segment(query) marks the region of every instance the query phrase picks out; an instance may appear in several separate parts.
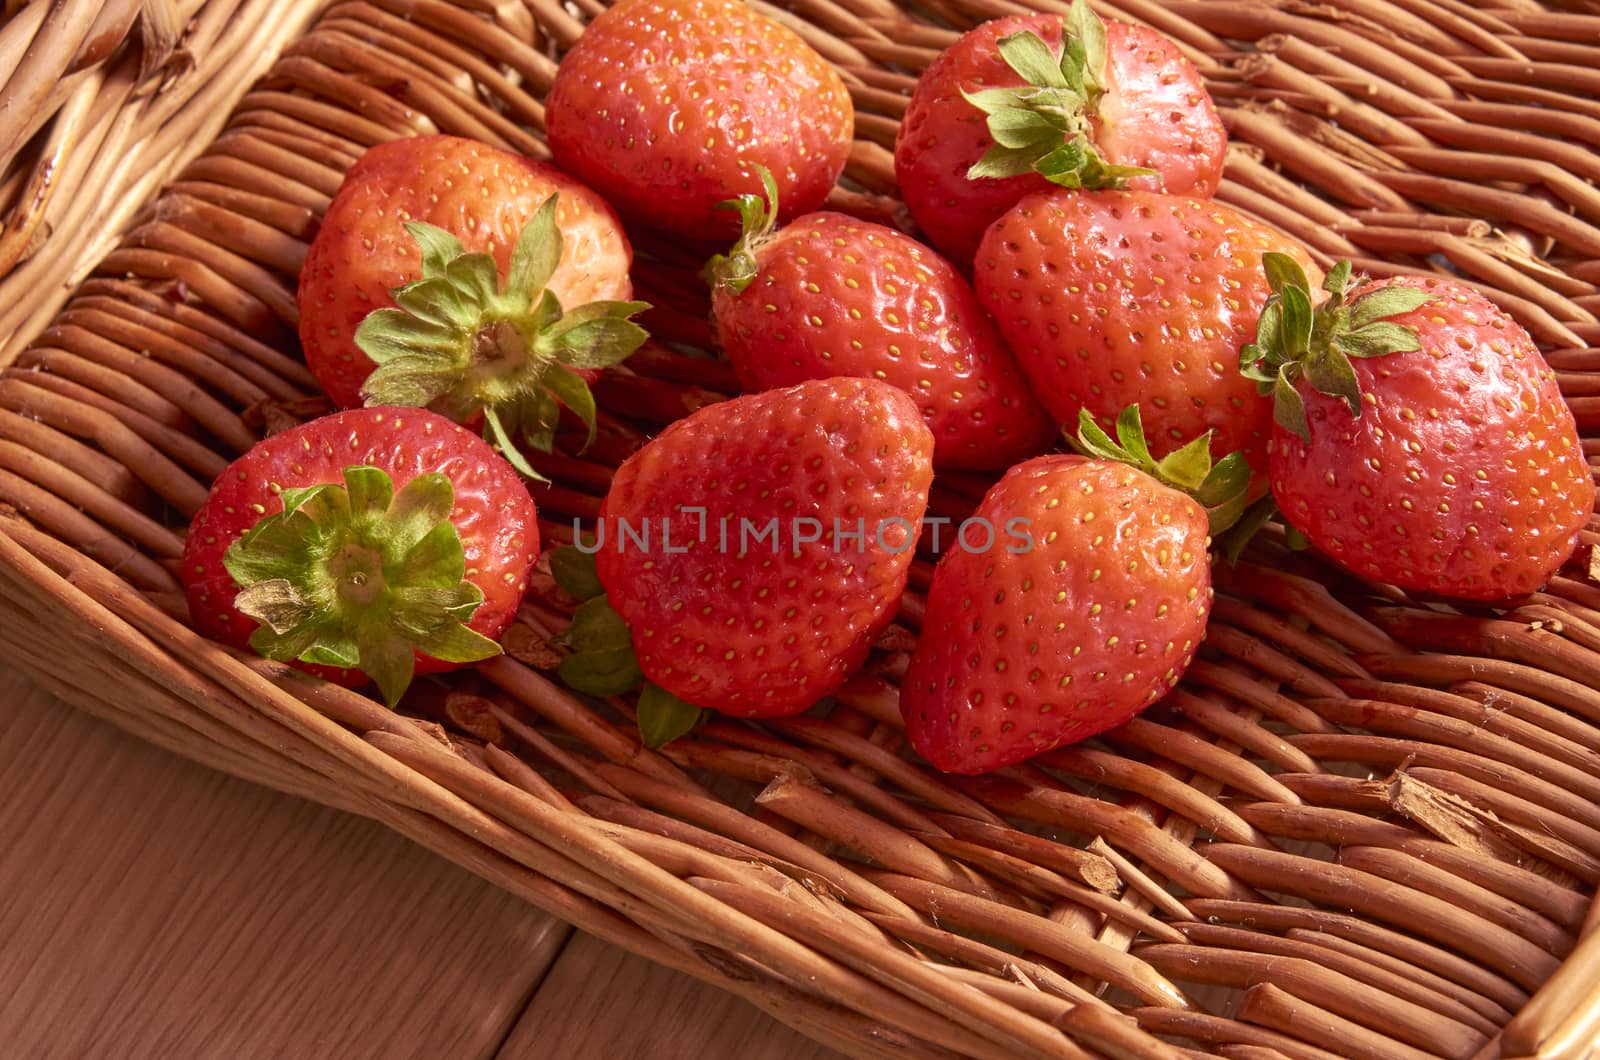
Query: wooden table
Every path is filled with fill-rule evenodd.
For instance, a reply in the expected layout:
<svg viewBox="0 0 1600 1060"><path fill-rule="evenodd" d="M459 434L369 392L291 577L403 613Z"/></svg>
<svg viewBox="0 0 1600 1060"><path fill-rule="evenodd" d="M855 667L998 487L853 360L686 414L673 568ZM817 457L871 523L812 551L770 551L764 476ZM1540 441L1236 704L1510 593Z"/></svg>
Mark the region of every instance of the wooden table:
<svg viewBox="0 0 1600 1060"><path fill-rule="evenodd" d="M54 700L12 672L0 669L0 1036L6 1056L89 1058L429 1058L747 1058L751 1060L821 1060L835 1056L738 999L583 935L371 822L237 781L135 740Z"/></svg>

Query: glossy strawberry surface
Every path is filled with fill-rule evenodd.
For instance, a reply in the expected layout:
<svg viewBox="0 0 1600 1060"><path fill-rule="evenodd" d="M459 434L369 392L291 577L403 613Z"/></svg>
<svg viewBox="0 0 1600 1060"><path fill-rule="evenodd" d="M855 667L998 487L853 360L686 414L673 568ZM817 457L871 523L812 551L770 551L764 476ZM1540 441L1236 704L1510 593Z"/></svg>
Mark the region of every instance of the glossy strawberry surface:
<svg viewBox="0 0 1600 1060"><path fill-rule="evenodd" d="M972 774L990 771L1119 725L1161 698L1181 678L1203 637L1212 599L1206 513L1195 501L1125 464L1070 455L1046 455L1016 466L988 492L974 515L997 529L994 548L949 550L936 568L918 644L901 686L901 709L914 749L943 771Z"/></svg>
<svg viewBox="0 0 1600 1060"><path fill-rule="evenodd" d="M975 285L981 301L993 315L1040 399L1061 423L1074 423L1084 407L1107 429L1126 405L1139 404L1153 453L1160 456L1211 430L1214 459L1242 450L1255 473L1265 476L1273 406L1238 369L1239 349L1254 339L1261 304L1271 292L1260 259L1265 251L1288 253L1313 277L1320 276L1307 251L1292 239L1217 202L1148 192L1056 192L1027 196L988 231L975 261Z"/></svg>
<svg viewBox="0 0 1600 1060"><path fill-rule="evenodd" d="M1064 18L1053 14L1029 14L994 19L970 30L928 67L913 94L896 141L895 166L900 191L915 220L933 244L958 263L971 260L986 227L1025 195L1054 186L1037 173L1002 179L970 179L967 172L995 144L982 114L963 94L990 88L1014 88L1026 83L999 55L998 40L1028 30L1054 49L1060 46ZM1154 169L1157 175L1133 179L1129 187L1210 197L1220 181L1227 136L1199 74L1172 42L1148 28L1108 19L1105 23L1107 50L1106 87L1095 123L1094 143L1110 163Z"/></svg>
<svg viewBox="0 0 1600 1060"><path fill-rule="evenodd" d="M884 380L912 395L934 435L934 462L941 467L1002 469L1047 447L1056 431L969 285L947 260L899 231L836 213L822 212L800 218L760 245L753 255L758 272L742 293L722 285L714 293L713 314L718 345L729 357L745 390L762 390L830 376L847 375Z"/></svg>
<svg viewBox="0 0 1600 1060"><path fill-rule="evenodd" d="M754 166L763 166L775 176L787 217L818 208L841 174L853 137L853 106L839 73L796 33L735 0L624 0L597 16L562 61L546 101L546 127L557 163L599 191L630 220L697 240L727 239L738 232L737 216L716 207L737 194L761 190Z"/></svg>
<svg viewBox="0 0 1600 1060"><path fill-rule="evenodd" d="M1579 530L1594 512L1595 488L1570 409L1563 400L1552 373L1527 332L1491 302L1467 287L1437 278L1401 278L1356 288L1351 301L1387 286L1415 287L1436 299L1388 321L1416 332L1420 349L1351 361L1363 397L1359 419L1342 402L1301 384L1310 442L1280 427L1275 433L1271 461L1271 488L1284 515L1324 553L1360 576L1432 594L1492 600L1535 591L1573 554Z"/></svg>
<svg viewBox="0 0 1600 1060"><path fill-rule="evenodd" d="M631 296L631 247L610 207L595 193L552 166L486 144L452 136L426 136L393 141L372 147L348 172L325 215L301 271L298 290L299 332L308 366L336 406L351 408L362 405L361 386L375 366L355 343L355 329L372 310L393 305L391 290L421 276L421 253L404 222L424 221L458 237L468 251L490 252L504 276L520 232L548 197L558 194L557 223L562 235L562 253L548 288L568 308L599 300L625 300Z"/></svg>
<svg viewBox="0 0 1600 1060"><path fill-rule="evenodd" d="M483 601L472 614L469 628L496 640L514 618L540 550L536 508L520 478L480 437L440 416L426 410L375 408L352 410L320 418L262 440L222 472L188 530L182 576L193 623L206 637L245 648L259 623L232 606L240 588L222 562L229 547L264 517L284 511L280 494L286 489L338 483L346 467L369 464L388 473L397 491L417 476L437 472L450 479L455 501L449 517L459 536L466 578L482 591ZM364 684L366 677L354 670L296 664L345 684ZM419 655L417 673L454 668Z"/></svg>
<svg viewBox="0 0 1600 1060"><path fill-rule="evenodd" d="M596 569L611 607L624 617L643 676L692 704L743 716L776 716L804 710L845 680L898 609L931 482L933 440L914 402L900 390L879 381L841 378L806 382L709 406L668 427L618 469L602 510Z"/></svg>

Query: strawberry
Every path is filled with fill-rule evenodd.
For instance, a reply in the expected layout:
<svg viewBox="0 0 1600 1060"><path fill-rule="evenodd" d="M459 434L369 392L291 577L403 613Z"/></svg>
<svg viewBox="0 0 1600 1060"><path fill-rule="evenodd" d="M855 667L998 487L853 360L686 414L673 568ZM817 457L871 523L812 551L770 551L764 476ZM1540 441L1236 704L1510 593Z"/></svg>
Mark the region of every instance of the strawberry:
<svg viewBox="0 0 1600 1060"><path fill-rule="evenodd" d="M629 300L631 247L612 211L600 197L553 167L482 143L449 136L423 136L375 145L349 170L307 254L299 282L300 334L308 365L335 404L348 408L364 404L428 406L462 423L486 422L508 456L522 463L509 436L519 434L545 450L561 403L593 421L586 386L594 370L626 357L646 336L625 317L647 307Z"/></svg>
<svg viewBox="0 0 1600 1060"><path fill-rule="evenodd" d="M188 531L182 571L192 620L202 634L353 686L372 679L393 707L415 674L448 670L499 653L496 641L515 616L540 548L535 506L513 468L468 430L424 409L366 408L328 415L270 437L248 450L219 476Z"/></svg>
<svg viewBox="0 0 1600 1060"><path fill-rule="evenodd" d="M931 485L933 440L914 402L904 392L876 380L840 378L810 381L709 406L671 425L619 468L604 502L593 551L606 602L625 622L642 676L688 703L740 716L778 716L800 712L837 688L864 659L872 642L897 612ZM585 615L585 626L603 626L595 615Z"/></svg>
<svg viewBox="0 0 1600 1060"><path fill-rule="evenodd" d="M971 774L997 769L1121 724L1164 696L1185 672L1205 632L1212 596L1207 533L1225 528L1242 509L1243 464L1234 457L1212 466L1204 439L1159 462L1148 459L1135 406L1118 420L1118 441L1113 442L1085 415L1080 422L1080 442L1092 456L1045 455L1015 466L989 491L972 517L1001 535L995 547L947 550L935 571L917 647L901 685L901 709L913 748L942 771Z"/></svg>
<svg viewBox="0 0 1600 1060"><path fill-rule="evenodd" d="M737 202L745 224L740 243L708 266L716 342L730 360L744 390L757 391L840 375L882 379L912 395L935 438L934 461L938 467L1002 469L1048 447L1056 428L1036 399L969 285L949 262L897 230L832 212L809 213L774 234L776 190L765 172L768 199L745 195Z"/></svg>
<svg viewBox="0 0 1600 1060"><path fill-rule="evenodd" d="M975 284L980 300L994 316L1038 396L1060 423L1073 423L1085 407L1106 427L1128 403L1139 402L1155 453L1161 456L1207 431L1213 431L1213 457L1241 450L1253 469L1264 475L1272 429L1271 403L1238 373L1238 350L1253 338L1260 304L1272 292L1259 265L1265 251L1288 254L1305 270L1316 272L1308 252L1287 237L1217 202L1150 192L1068 192L1057 190L1023 198L986 232L975 262Z"/></svg>
<svg viewBox="0 0 1600 1060"><path fill-rule="evenodd" d="M737 235L737 220L716 209L719 203L740 193L760 191L755 166L763 166L776 175L783 202L793 217L819 207L841 175L853 138L853 105L839 73L798 35L736 0L623 0L596 17L561 62L544 107L548 139L557 163L604 194L624 215L647 226L693 239L728 239Z"/></svg>
<svg viewBox="0 0 1600 1060"><path fill-rule="evenodd" d="M1435 277L1355 283L1347 261L1331 270L1323 286L1329 297L1314 309L1310 283L1293 261L1273 255L1265 262L1275 292L1263 308L1257 341L1242 352L1241 367L1275 400L1276 422L1270 461L1271 490L1286 519L1322 552L1355 575L1429 594L1493 601L1536 590L1570 557L1595 504L1595 490L1573 418L1552 373L1528 333L1491 302L1465 286Z"/></svg>
<svg viewBox="0 0 1600 1060"><path fill-rule="evenodd" d="M895 167L901 193L915 220L935 245L956 262L969 262L986 227L1026 194L1058 185L1070 188L1126 187L1211 197L1220 181L1227 136L1199 73L1172 42L1150 29L1113 20L1102 22L1082 0L1076 0L1068 15L1036 14L1011 16L984 23L963 36L927 68L914 91L896 140Z"/></svg>

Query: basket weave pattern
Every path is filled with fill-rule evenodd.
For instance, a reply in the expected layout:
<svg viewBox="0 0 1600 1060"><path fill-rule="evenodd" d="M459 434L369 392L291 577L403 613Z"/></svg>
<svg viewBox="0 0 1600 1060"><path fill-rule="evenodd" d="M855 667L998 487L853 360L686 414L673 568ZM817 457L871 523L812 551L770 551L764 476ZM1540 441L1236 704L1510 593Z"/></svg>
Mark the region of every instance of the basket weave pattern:
<svg viewBox="0 0 1600 1060"><path fill-rule="evenodd" d="M1600 869L1600 522L1591 521L1570 568L1510 611L1448 609L1356 582L1269 538L1218 576L1218 599L1203 655L1164 705L1099 739L981 779L940 776L906 754L895 700L932 568L919 560L900 619L827 717L712 725L656 754L639 746L627 702L586 703L551 680L569 604L546 578L536 586L497 661L414 696L415 718L205 641L187 629L177 576L183 528L217 473L264 432L320 409L294 341L296 269L342 173L369 144L426 131L472 136L543 158L541 96L599 0L362 0L331 5L301 34L317 3L168 4L189 31L187 64L170 77L140 49L91 56L9 134L9 201L59 156L58 229L0 244L0 331L16 359L0 376L0 652L62 696L152 741L241 776L370 816L593 933L739 993L815 1038L856 1055L1366 1057L1581 1055L1600 1027L1600 943L1590 906ZM1233 137L1220 198L1373 275L1446 269L1485 290L1540 340L1577 418L1591 465L1600 457L1600 16L1513 0L1489 9L1449 0L1117 1L1101 14L1149 23L1177 40L1206 76ZM967 25L1025 8L1008 0L928 0L917 17L888 0L795 0L787 10L754 5L795 28L840 68L854 93L858 140L834 208L895 222L892 141L916 74ZM652 343L598 386L602 434L592 450L545 463L555 485L534 491L551 544L596 513L612 467L658 427L735 389L727 368ZM705 291L684 251L643 240L635 280L658 338L705 345ZM96 250L167 175L157 161L197 151L108 254ZM960 519L983 488L958 476L936 488L931 508ZM89 252L99 261L58 315L63 286ZM134 22L108 4L96 14L121 38Z"/></svg>

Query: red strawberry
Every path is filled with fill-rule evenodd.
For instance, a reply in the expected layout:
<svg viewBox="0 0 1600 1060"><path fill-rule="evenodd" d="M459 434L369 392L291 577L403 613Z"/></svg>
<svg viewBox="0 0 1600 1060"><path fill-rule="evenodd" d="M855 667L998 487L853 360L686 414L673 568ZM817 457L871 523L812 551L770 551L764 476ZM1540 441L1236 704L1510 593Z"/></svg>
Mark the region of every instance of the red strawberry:
<svg viewBox="0 0 1600 1060"><path fill-rule="evenodd" d="M623 318L645 307L629 301L631 248L611 209L600 197L553 167L488 145L451 136L425 136L383 143L370 149L348 172L307 254L299 285L300 334L308 365L336 405L427 405L460 422L474 422L485 411L502 436L520 432L545 449L559 402L584 411L586 371L616 362L642 343L645 333Z"/></svg>
<svg viewBox="0 0 1600 1060"><path fill-rule="evenodd" d="M1015 466L988 492L973 517L1002 535L994 548L948 550L935 571L918 645L901 685L901 708L914 749L943 771L971 774L997 769L1120 725L1161 698L1183 675L1204 635L1212 599L1207 511L1198 500L1119 460L1049 454ZM1179 459L1145 467L1163 474L1176 471L1187 484L1200 471L1201 493L1233 498L1211 521L1219 531L1239 511L1239 464L1211 467L1199 443ZM1136 408L1118 422L1122 447L1084 426L1090 451L1126 459L1138 449Z"/></svg>
<svg viewBox="0 0 1600 1060"><path fill-rule="evenodd" d="M296 665L347 685L374 679L390 706L398 700L414 674L451 669L499 653L496 641L515 615L540 549L535 507L514 469L471 432L427 410L372 408L333 414L270 437L250 449L220 475L189 529L182 569L193 623L205 636Z"/></svg>
<svg viewBox="0 0 1600 1060"><path fill-rule="evenodd" d="M1022 197L1056 183L1069 188L1128 187L1210 197L1220 181L1227 136L1199 74L1173 43L1151 29L1112 20L1103 23L1079 0L1068 15L1016 15L984 23L962 37L924 71L907 109L896 142L895 163L899 188L915 220L936 246L958 263L970 260L986 227ZM1064 32L1072 47L1061 47Z"/></svg>
<svg viewBox="0 0 1600 1060"><path fill-rule="evenodd" d="M1260 267L1263 252L1288 253L1307 271L1317 272L1307 252L1294 241L1218 202L1147 192L1054 192L1024 198L986 233L975 263L975 287L1042 401L1061 423L1073 423L1085 407L1106 427L1128 403L1138 402L1157 456L1212 430L1214 457L1241 450L1254 470L1264 474L1272 428L1271 405L1238 371L1238 350L1253 339L1260 304L1272 292Z"/></svg>
<svg viewBox="0 0 1600 1060"><path fill-rule="evenodd" d="M709 268L716 341L729 358L745 391L757 391L840 375L881 379L909 393L919 405L935 439L934 461L940 467L1002 469L1049 446L1056 428L1035 398L969 285L947 261L899 231L832 212L808 214L773 235L774 213L757 195L738 200L745 220L745 235L728 256L715 259ZM767 203L776 194L769 182Z"/></svg>
<svg viewBox="0 0 1600 1060"><path fill-rule="evenodd" d="M550 147L560 165L603 193L624 215L649 226L694 239L728 239L737 234L737 220L715 207L732 196L759 191L756 165L776 173L783 204L795 215L818 208L840 176L853 139L853 106L842 80L832 66L795 33L735 0L624 0L597 16L562 61L546 101L545 118Z"/></svg>
<svg viewBox="0 0 1600 1060"><path fill-rule="evenodd" d="M909 396L878 381L840 378L808 382L708 406L669 427L618 469L602 510L596 568L608 602L625 619L643 676L689 703L742 716L777 716L799 712L838 688L897 611L931 484L933 439Z"/></svg>
<svg viewBox="0 0 1600 1060"><path fill-rule="evenodd" d="M1574 421L1549 368L1526 331L1488 300L1463 285L1429 276L1352 284L1348 261L1331 271L1324 285L1330 297L1313 311L1310 284L1291 261L1273 256L1266 261L1276 292L1263 311L1257 344L1245 349L1241 364L1276 400L1277 423L1270 462L1272 492L1287 520L1330 558L1358 575L1415 591L1491 601L1537 590L1572 555L1579 530L1593 514L1596 494Z"/></svg>

